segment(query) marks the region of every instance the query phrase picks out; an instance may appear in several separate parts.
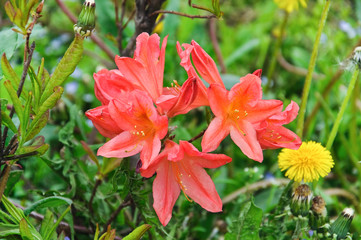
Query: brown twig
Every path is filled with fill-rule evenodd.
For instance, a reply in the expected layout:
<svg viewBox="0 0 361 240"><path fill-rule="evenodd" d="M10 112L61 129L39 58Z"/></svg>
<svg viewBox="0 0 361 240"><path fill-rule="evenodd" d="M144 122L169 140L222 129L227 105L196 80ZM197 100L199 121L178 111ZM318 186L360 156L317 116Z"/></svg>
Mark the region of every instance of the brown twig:
<svg viewBox="0 0 361 240"><path fill-rule="evenodd" d="M97 188L99 187L102 182L102 180L101 179L97 179L94 186L91 197L88 204L89 210L91 215L93 215L93 205L92 207L93 200L95 196Z"/></svg>
<svg viewBox="0 0 361 240"><path fill-rule="evenodd" d="M23 154L10 156L6 156L2 158L2 160L6 160L7 161L12 160L19 159L32 156L37 155L38 153L37 151L33 151L33 152Z"/></svg>
<svg viewBox="0 0 361 240"><path fill-rule="evenodd" d="M157 10L159 11L154 11L150 16L157 14L163 13L164 14L172 14L181 16L193 19L197 18L204 19L208 19L217 18L217 16L213 14L214 15L191 15L184 13L179 12L171 10Z"/></svg>
<svg viewBox="0 0 361 240"><path fill-rule="evenodd" d="M125 17L126 0L123 0L122 2L122 6L120 20L119 19L118 7L118 3L116 0L115 3L116 19L115 19L117 27L118 27L118 34L117 38L118 48L119 54L122 54L123 47L122 46L122 41L123 29L124 29L123 25L124 15Z"/></svg>
<svg viewBox="0 0 361 240"><path fill-rule="evenodd" d="M217 27L216 22L216 18L215 20L214 18L209 20L209 33L212 44L218 61L221 69L221 73L223 73L223 74L227 72L225 64L223 58L217 38L217 34L216 31Z"/></svg>
<svg viewBox="0 0 361 240"><path fill-rule="evenodd" d="M110 48L108 48L104 42L98 37L92 33L92 35L90 37L95 44L99 46L100 50L101 48L111 60L114 60L115 56L115 55ZM57 3L60 8L74 24L77 22L77 19L66 6L61 0L56 0Z"/></svg>
<svg viewBox="0 0 361 240"><path fill-rule="evenodd" d="M230 202L237 198L239 195L243 194L257 191L261 189L267 188L271 186L277 186L286 185L288 184L290 180L289 179L279 178L280 179L275 178L277 179L272 179L262 180L249 185L243 187L233 192L226 196L222 199L222 203L225 204Z"/></svg>
<svg viewBox="0 0 361 240"><path fill-rule="evenodd" d="M351 202L354 206L358 212L361 212L361 208L359 203L356 197L351 193L343 189L339 188L330 188L325 190L324 193L329 196L338 196L343 197L350 200Z"/></svg>
<svg viewBox="0 0 361 240"><path fill-rule="evenodd" d="M206 130L205 128L204 130L203 130L197 135L189 140L187 141L190 143L191 143L199 138L203 136Z"/></svg>
<svg viewBox="0 0 361 240"><path fill-rule="evenodd" d="M104 229L103 232L105 232L108 226L109 225L113 222L118 215L122 209L130 205L131 205L132 199L131 200L131 195L129 194L123 201L119 206L113 213L109 219L106 223L103 228Z"/></svg>
<svg viewBox="0 0 361 240"><path fill-rule="evenodd" d="M280 65L289 72L292 73L302 76L306 76L308 71L309 70L299 67L295 66L291 64L284 58L280 48L278 55L277 54L277 59ZM312 76L313 79L323 79L325 76L322 74L313 73Z"/></svg>

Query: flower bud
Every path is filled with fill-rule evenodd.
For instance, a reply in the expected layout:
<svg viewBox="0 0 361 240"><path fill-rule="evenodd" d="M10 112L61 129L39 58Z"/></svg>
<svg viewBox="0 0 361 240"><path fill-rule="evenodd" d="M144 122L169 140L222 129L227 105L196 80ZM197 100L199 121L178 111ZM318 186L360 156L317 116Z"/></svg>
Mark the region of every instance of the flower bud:
<svg viewBox="0 0 361 240"><path fill-rule="evenodd" d="M77 22L74 26L74 31L79 34L85 37L90 36L93 29L94 29L95 25L95 4L94 0L86 0L83 5L83 7L80 14Z"/></svg>
<svg viewBox="0 0 361 240"><path fill-rule="evenodd" d="M337 219L332 223L329 231L332 236L336 235L337 239L337 240L344 239L346 236L348 232L352 221L354 216L354 210L350 208L345 208Z"/></svg>
<svg viewBox="0 0 361 240"><path fill-rule="evenodd" d="M309 220L309 224L312 230L316 230L318 229L326 223L327 219L327 211L325 206L326 204L324 200L321 196L315 196L312 200L311 212L310 213Z"/></svg>
<svg viewBox="0 0 361 240"><path fill-rule="evenodd" d="M292 214L295 216L307 216L309 212L311 205L312 192L308 185L304 184L302 184L296 188L293 194L292 193L292 198L290 206Z"/></svg>
<svg viewBox="0 0 361 240"><path fill-rule="evenodd" d="M357 47L356 47L353 53L353 54L352 58L355 64L358 65L359 68L361 68L361 46Z"/></svg>

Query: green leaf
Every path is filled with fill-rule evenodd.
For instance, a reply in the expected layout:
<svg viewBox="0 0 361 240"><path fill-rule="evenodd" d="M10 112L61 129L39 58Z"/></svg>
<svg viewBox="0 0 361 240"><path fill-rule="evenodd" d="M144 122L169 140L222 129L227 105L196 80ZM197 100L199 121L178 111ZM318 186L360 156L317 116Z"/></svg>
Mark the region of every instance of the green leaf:
<svg viewBox="0 0 361 240"><path fill-rule="evenodd" d="M84 38L77 34L76 34L74 39L72 43L57 66L50 80L47 84L41 98L40 103L44 102L50 97L51 93L56 86L60 86L67 78L69 76L73 73L81 58L83 53L83 44Z"/></svg>
<svg viewBox="0 0 361 240"><path fill-rule="evenodd" d="M20 235L19 225L13 225L0 223L0 237L8 237L12 235ZM7 239L9 238L4 238Z"/></svg>
<svg viewBox="0 0 361 240"><path fill-rule="evenodd" d="M2 124L3 124L10 129L13 133L17 133L17 129L16 127L9 116L5 113L6 112L2 110L1 113L1 120Z"/></svg>
<svg viewBox="0 0 361 240"><path fill-rule="evenodd" d="M16 112L20 121L24 120L23 119L23 108L20 100L18 97L16 92L11 84L12 83L8 80L4 82L4 85L9 94L10 97L12 101Z"/></svg>
<svg viewBox="0 0 361 240"><path fill-rule="evenodd" d="M21 234L22 239L27 240L34 240L34 239L30 231L27 221L23 218L20 222L19 226L20 232L20 236Z"/></svg>
<svg viewBox="0 0 361 240"><path fill-rule="evenodd" d="M49 232L44 239L47 240L49 240L51 236L56 229L57 227L65 216L70 210L71 207L69 206L64 212L58 219L55 224L54 224Z"/></svg>
<svg viewBox="0 0 361 240"><path fill-rule="evenodd" d="M19 224L20 222L25 216L22 210L18 208L5 197L5 195L3 195L2 198L2 202L6 209L9 213L14 219L16 224Z"/></svg>
<svg viewBox="0 0 361 240"><path fill-rule="evenodd" d="M0 210L0 220L1 220L5 223L15 223L15 222L14 218L13 218L6 213L4 211Z"/></svg>
<svg viewBox="0 0 361 240"><path fill-rule="evenodd" d="M123 238L123 240L137 240L141 239L141 238L146 232L148 230L152 227L151 226L147 224L143 224L143 225L138 227L130 233L130 234Z"/></svg>
<svg viewBox="0 0 361 240"><path fill-rule="evenodd" d="M6 13L11 21L14 21L14 19L16 12L14 8L8 0L5 4L4 8L5 8Z"/></svg>
<svg viewBox="0 0 361 240"><path fill-rule="evenodd" d="M32 67L30 66L28 71L30 79L32 84L32 88L34 97L34 105L33 103L34 112L37 112L37 110L39 103L41 95L41 87L40 82Z"/></svg>
<svg viewBox="0 0 361 240"><path fill-rule="evenodd" d="M47 236L50 231L52 226L54 222L54 216L52 212L48 209L47 209L43 220L42 221L40 229L40 233L42 237L43 237Z"/></svg>
<svg viewBox="0 0 361 240"><path fill-rule="evenodd" d="M225 240L256 240L260 239L259 234L260 225L262 221L262 210L253 204L253 198L251 201L247 202L244 206L237 220L233 222L230 228L230 232L225 235Z"/></svg>
<svg viewBox="0 0 361 240"><path fill-rule="evenodd" d="M7 55L10 59L11 56L8 55L12 55L10 54L6 54L6 51L1 49L1 48L3 45L0 45L0 51L4 51L4 54L2 55L1 62L1 67L4 75L7 80L10 80L15 90L19 86L20 80L18 76L15 71L14 71L7 58ZM1 32L0 33L0 42L1 40L2 42L1 34L3 31ZM10 30L12 32L17 35L16 33ZM1 42L0 43L1 44Z"/></svg>
<svg viewBox="0 0 361 240"><path fill-rule="evenodd" d="M58 196L51 196L53 197L48 197L40 200L34 203L30 206L25 209L24 212L25 215L29 215L32 211L38 210L44 208L55 207L65 205L70 205L72 204L72 200L70 199Z"/></svg>
<svg viewBox="0 0 361 240"><path fill-rule="evenodd" d="M46 125L49 118L49 110L42 115L38 121L37 125L33 128L28 130L27 135L25 142L26 142L34 138Z"/></svg>
<svg viewBox="0 0 361 240"><path fill-rule="evenodd" d="M28 130L28 133L26 139L29 140L29 136L34 135L33 131L38 131L37 133L41 130L43 126L39 123L41 123L40 121L45 113L45 112L54 107L56 103L60 98L63 92L63 88L59 86L57 87L55 87L54 90L53 94L51 94L50 98L49 96L46 100L40 107L36 116L32 122Z"/></svg>
<svg viewBox="0 0 361 240"><path fill-rule="evenodd" d="M22 170L15 170L11 171L7 182L7 186L4 192L4 195L8 195L11 191L15 185L20 179L24 171Z"/></svg>
<svg viewBox="0 0 361 240"><path fill-rule="evenodd" d="M24 137L26 134L27 129L29 124L30 114L30 110L32 98L32 92L29 92L28 98L26 102L23 115L23 119L20 119L20 124L21 122L20 129L20 135L21 137L19 143L19 147L21 148L24 143L26 138Z"/></svg>

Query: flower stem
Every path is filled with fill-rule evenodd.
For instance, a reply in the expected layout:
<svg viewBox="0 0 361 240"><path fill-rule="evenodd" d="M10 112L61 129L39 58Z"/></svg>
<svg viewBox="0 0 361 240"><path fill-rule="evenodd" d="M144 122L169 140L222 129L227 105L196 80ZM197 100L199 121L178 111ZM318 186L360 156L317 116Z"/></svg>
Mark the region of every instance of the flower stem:
<svg viewBox="0 0 361 240"><path fill-rule="evenodd" d="M339 127L348 102L351 96L360 71L358 67L357 66L352 76L352 78L350 84L349 84L346 96L343 101L340 109L333 127L332 129L326 145L326 148L329 149L331 148L337 133Z"/></svg>
<svg viewBox="0 0 361 240"><path fill-rule="evenodd" d="M275 48L272 55L270 63L270 68L269 66L267 77L268 81L266 86L265 87L265 91L266 91L270 88L273 75L276 66L277 60L277 56L282 43L283 36L285 31L288 20L289 14L286 10L284 16L284 17L282 22L280 32L276 42Z"/></svg>
<svg viewBox="0 0 361 240"><path fill-rule="evenodd" d="M308 71L305 81L302 97L300 110L299 113L296 132L301 139L302 139L303 133L304 121L307 103L308 97L310 90L312 80L312 76L315 66L318 53L319 45L323 29L325 25L328 13L330 6L330 0L326 0L322 13L321 18L319 25L318 30L314 44L310 62L309 64Z"/></svg>

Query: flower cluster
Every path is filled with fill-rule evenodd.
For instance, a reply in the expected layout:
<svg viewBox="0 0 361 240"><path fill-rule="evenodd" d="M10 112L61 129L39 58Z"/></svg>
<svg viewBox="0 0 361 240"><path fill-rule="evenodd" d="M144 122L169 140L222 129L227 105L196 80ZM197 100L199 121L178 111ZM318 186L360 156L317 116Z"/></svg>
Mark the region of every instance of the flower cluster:
<svg viewBox="0 0 361 240"><path fill-rule="evenodd" d="M216 149L224 138L229 134L245 155L254 160L262 162L263 158L262 149L286 147L296 149L301 145L299 136L282 126L294 120L298 113L298 105L293 102L283 111L283 103L278 100L262 100L260 70L241 78L239 82L227 91L213 59L194 41L190 44L177 45L177 50L181 60L180 65L187 71L188 79L180 86L176 81L174 87L163 87L163 76L167 36L160 45L160 37L156 34L149 36L146 32L138 35L136 48L133 58L117 56L115 60L118 69L110 70L103 69L94 75L95 83L95 93L102 105L85 113L102 135L111 139L97 150L100 156L123 158L139 153L142 165L140 172L143 177L150 177L157 172L153 185L154 208L162 224L166 226L172 215L172 209L181 190L189 201L193 200L210 212L222 212L222 203L213 183L204 168L216 168L230 162L231 158L225 155L208 153ZM170 119L178 114L185 114L191 110L201 106L209 106L215 116L206 131L202 140L202 153L187 141L180 141L178 144L166 138ZM207 89L203 80L210 84Z"/></svg>

